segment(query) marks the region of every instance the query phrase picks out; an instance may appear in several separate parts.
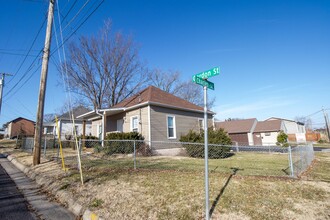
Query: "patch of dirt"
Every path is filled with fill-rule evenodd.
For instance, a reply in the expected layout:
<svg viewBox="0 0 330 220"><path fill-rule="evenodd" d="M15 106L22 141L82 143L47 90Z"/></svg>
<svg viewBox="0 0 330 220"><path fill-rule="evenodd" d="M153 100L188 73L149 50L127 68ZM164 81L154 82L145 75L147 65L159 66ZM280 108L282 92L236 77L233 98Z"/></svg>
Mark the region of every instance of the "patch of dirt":
<svg viewBox="0 0 330 220"><path fill-rule="evenodd" d="M282 211L282 214L285 219L306 220L306 219L323 220L330 219L330 201L327 201L323 202L319 201L315 202L315 201L304 200L299 203L294 203L294 208L296 211L289 210L285 209Z"/></svg>

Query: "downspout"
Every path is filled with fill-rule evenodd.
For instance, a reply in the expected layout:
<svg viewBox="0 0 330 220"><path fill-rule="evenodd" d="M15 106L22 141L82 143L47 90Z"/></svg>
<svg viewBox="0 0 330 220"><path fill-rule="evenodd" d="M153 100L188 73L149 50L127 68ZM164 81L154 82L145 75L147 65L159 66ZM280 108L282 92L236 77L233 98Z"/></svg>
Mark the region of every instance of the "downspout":
<svg viewBox="0 0 330 220"><path fill-rule="evenodd" d="M104 127L105 129L104 120L104 114L101 114L99 111L99 109L96 109L95 112L96 114L102 117L102 132L101 139L102 143L101 141L102 147L104 147L104 130L105 132Z"/></svg>

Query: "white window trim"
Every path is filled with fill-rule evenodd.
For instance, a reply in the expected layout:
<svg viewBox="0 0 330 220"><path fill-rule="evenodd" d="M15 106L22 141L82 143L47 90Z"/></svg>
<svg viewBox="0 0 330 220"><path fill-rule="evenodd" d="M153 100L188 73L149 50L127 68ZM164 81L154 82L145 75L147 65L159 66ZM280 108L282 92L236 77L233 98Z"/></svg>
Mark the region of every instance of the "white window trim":
<svg viewBox="0 0 330 220"><path fill-rule="evenodd" d="M137 126L137 131L138 133L140 129L139 128L139 119L138 115L133 115L135 116L131 116L130 120L131 124L130 122L130 128L132 129L130 129L133 133L133 119L136 118L137 118L138 121Z"/></svg>
<svg viewBox="0 0 330 220"><path fill-rule="evenodd" d="M148 128L149 132L148 130L149 140L149 146L151 146L151 112L150 105L148 105Z"/></svg>
<svg viewBox="0 0 330 220"><path fill-rule="evenodd" d="M199 129L200 129L204 130L204 118L198 118L198 125ZM200 127L200 121L202 121L202 127Z"/></svg>
<svg viewBox="0 0 330 220"><path fill-rule="evenodd" d="M167 138L170 139L174 139L178 138L176 136L176 120L174 115L167 115L166 118L166 123L167 127L166 125L167 134ZM168 120L169 117L172 117L173 119L173 135L174 135L173 137L169 137Z"/></svg>

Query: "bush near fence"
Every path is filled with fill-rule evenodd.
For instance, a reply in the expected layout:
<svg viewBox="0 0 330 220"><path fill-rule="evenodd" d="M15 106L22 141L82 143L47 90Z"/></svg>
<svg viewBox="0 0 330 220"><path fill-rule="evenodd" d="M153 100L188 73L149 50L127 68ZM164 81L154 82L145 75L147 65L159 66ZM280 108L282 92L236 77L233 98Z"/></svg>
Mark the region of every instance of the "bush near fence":
<svg viewBox="0 0 330 220"><path fill-rule="evenodd" d="M106 137L106 140L104 144L104 148L103 151L105 155L122 154L130 154L134 153L134 150L141 153L146 152L148 147L144 142L144 138L140 133L136 132L122 132L120 133L108 133ZM135 145L134 139L136 141L143 141L143 144ZM114 140L128 140L119 142ZM95 149L99 152L100 152L100 148Z"/></svg>
<svg viewBox="0 0 330 220"><path fill-rule="evenodd" d="M229 136L224 130L224 129L219 128L221 129L214 130L210 127L208 130L208 138L209 142L208 151L209 158L214 159L224 158L228 157L230 151L230 147L227 147L232 144L231 138ZM199 133L194 132L196 131L190 130L187 135L182 135L180 139L180 142L185 142L204 143L204 131L203 131ZM188 144L183 146L185 147L187 153L190 157L199 158L204 158L204 145L194 145ZM217 146L213 145L211 144L216 144ZM219 145L223 145L224 146L219 146Z"/></svg>

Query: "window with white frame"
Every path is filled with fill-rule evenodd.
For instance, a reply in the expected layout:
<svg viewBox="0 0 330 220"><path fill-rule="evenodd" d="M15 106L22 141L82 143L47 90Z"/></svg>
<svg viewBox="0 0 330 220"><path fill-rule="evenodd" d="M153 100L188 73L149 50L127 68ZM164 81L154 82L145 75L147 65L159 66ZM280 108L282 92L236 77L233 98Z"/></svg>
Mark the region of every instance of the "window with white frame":
<svg viewBox="0 0 330 220"><path fill-rule="evenodd" d="M138 132L138 127L139 121L138 120L138 116L134 116L132 117L131 118L131 131L136 132Z"/></svg>
<svg viewBox="0 0 330 220"><path fill-rule="evenodd" d="M99 140L100 140L104 139L102 137L102 124L99 124L97 128L98 130L98 136Z"/></svg>
<svg viewBox="0 0 330 220"><path fill-rule="evenodd" d="M173 116L167 116L167 131L168 137L169 139L176 138L176 132L175 117Z"/></svg>
<svg viewBox="0 0 330 220"><path fill-rule="evenodd" d="M75 126L74 129L73 134L78 135L79 134L78 130L78 126Z"/></svg>
<svg viewBox="0 0 330 220"><path fill-rule="evenodd" d="M200 134L204 129L204 119L198 119L198 123Z"/></svg>

